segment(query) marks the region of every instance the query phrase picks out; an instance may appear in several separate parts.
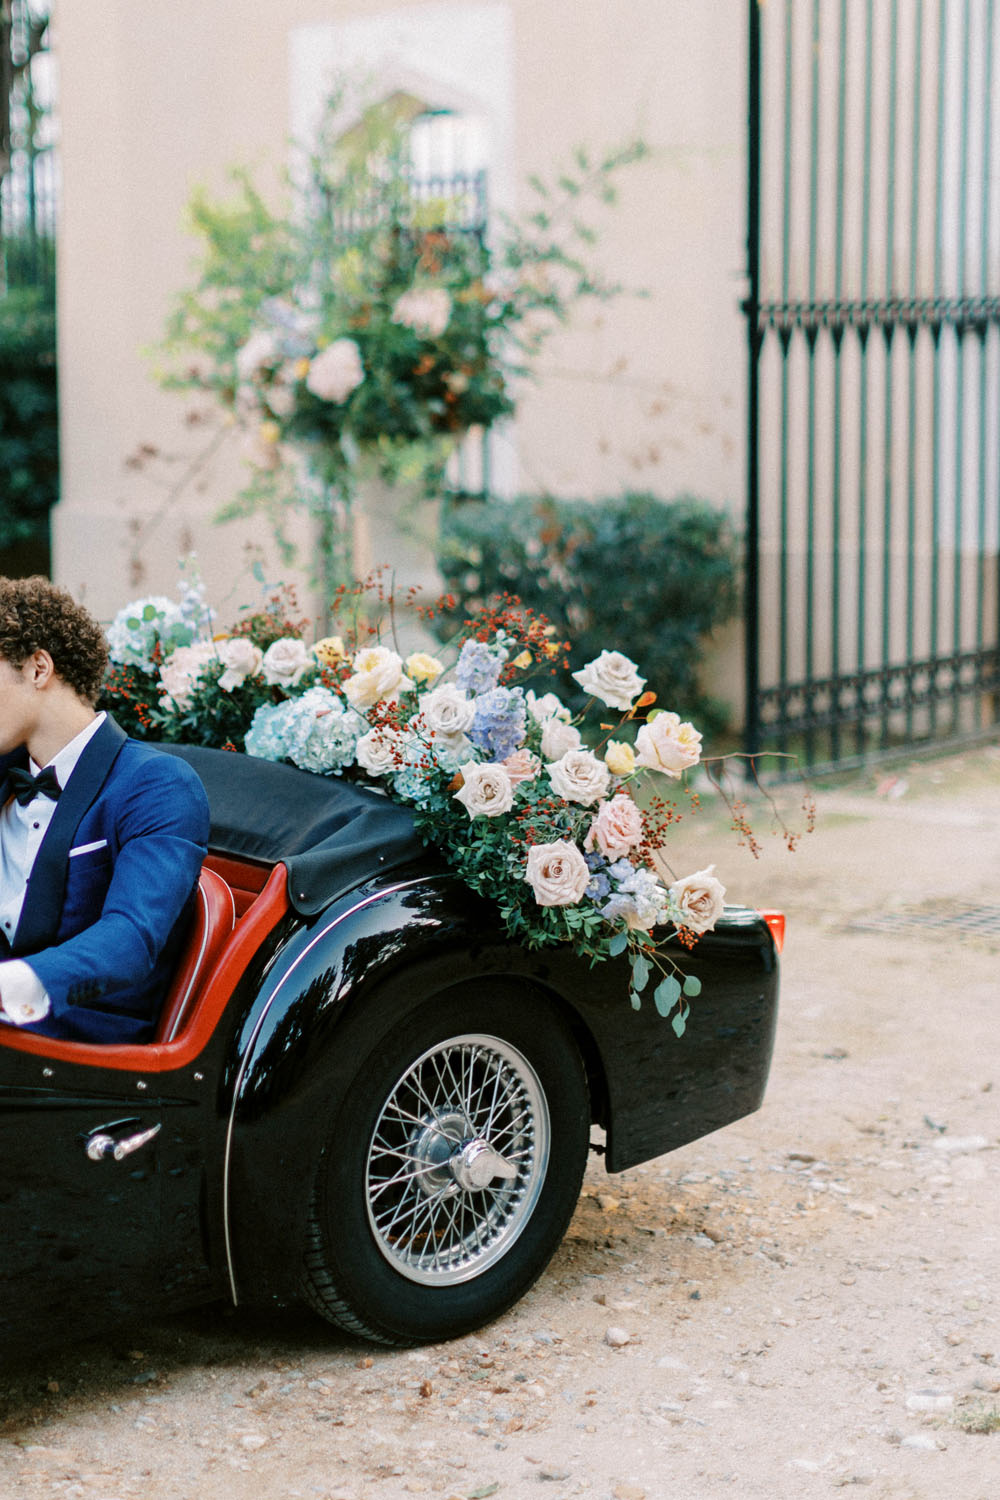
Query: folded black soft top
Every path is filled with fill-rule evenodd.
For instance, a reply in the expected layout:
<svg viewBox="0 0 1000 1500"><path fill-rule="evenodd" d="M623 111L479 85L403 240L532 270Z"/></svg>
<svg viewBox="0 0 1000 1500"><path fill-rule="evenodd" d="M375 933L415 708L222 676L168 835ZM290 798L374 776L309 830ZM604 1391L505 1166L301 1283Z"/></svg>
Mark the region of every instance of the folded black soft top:
<svg viewBox="0 0 1000 1500"><path fill-rule="evenodd" d="M407 864L425 853L409 812L370 787L237 753L195 746L163 744L158 748L187 760L205 785L211 813L211 848L219 853L271 863L284 862L289 871L288 895L294 909L310 916L341 894L374 875Z"/></svg>

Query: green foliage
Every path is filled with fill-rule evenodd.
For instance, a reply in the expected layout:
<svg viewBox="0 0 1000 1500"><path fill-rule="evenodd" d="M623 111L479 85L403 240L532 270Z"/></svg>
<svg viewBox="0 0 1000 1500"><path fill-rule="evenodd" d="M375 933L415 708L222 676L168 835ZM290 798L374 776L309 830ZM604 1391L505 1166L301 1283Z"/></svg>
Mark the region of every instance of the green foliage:
<svg viewBox="0 0 1000 1500"><path fill-rule="evenodd" d="M504 592L515 593L526 606L549 618L559 636L573 640L569 668L575 671L605 648L621 650L638 662L659 695L659 704L714 730L726 721L726 707L702 694L697 678L704 636L734 615L737 599L737 544L729 516L704 501L686 495L666 503L647 493L632 493L595 503L526 497L509 503L468 501L451 506L442 523L438 563L456 606L441 621L442 634L451 622ZM580 690L563 667L557 688L568 701L580 702Z"/></svg>
<svg viewBox="0 0 1000 1500"><path fill-rule="evenodd" d="M13 290L0 300L0 527L0 549L47 536L48 512L58 498L59 484L55 313L52 298L42 289Z"/></svg>

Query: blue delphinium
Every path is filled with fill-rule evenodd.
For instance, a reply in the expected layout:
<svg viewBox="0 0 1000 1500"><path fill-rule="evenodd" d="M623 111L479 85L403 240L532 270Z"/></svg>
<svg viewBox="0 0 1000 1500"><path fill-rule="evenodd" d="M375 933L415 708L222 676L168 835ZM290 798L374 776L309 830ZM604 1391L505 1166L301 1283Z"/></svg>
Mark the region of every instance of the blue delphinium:
<svg viewBox="0 0 1000 1500"><path fill-rule="evenodd" d="M526 706L522 688L495 687L478 695L475 700L475 717L468 736L477 748L494 760L501 761L518 749L524 741L526 729Z"/></svg>
<svg viewBox="0 0 1000 1500"><path fill-rule="evenodd" d="M502 646L492 648L483 642L471 638L464 643L455 669L455 680L458 687L470 696L485 693L496 686L507 655Z"/></svg>
<svg viewBox="0 0 1000 1500"><path fill-rule="evenodd" d="M610 894L611 888L611 883L607 872L608 864L604 855L597 850L584 855L584 859L591 873L591 879L586 888L585 893L589 898L595 901L600 901Z"/></svg>
<svg viewBox="0 0 1000 1500"><path fill-rule="evenodd" d="M635 925L644 930L648 930L667 921L670 915L670 899L667 891L653 872L643 867L635 868L628 860L620 860L608 867L608 873L616 880L617 888L600 909L608 921L615 923L623 917L632 918Z"/></svg>

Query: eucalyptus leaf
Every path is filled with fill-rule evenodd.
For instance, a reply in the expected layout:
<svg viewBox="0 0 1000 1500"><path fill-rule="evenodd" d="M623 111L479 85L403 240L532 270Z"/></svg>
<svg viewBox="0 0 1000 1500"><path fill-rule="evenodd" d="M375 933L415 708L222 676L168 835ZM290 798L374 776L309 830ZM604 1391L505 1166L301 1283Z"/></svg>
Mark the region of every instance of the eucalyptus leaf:
<svg viewBox="0 0 1000 1500"><path fill-rule="evenodd" d="M627 932L623 931L615 934L609 944L609 952L610 956L615 957L620 955L627 949L629 940Z"/></svg>
<svg viewBox="0 0 1000 1500"><path fill-rule="evenodd" d="M681 996L681 986L674 975L667 975L659 984L654 992L654 1003L659 1014L665 1018L669 1014Z"/></svg>
<svg viewBox="0 0 1000 1500"><path fill-rule="evenodd" d="M671 1025L675 1034L678 1038L684 1035L686 1027L686 1013L678 1009L671 1019Z"/></svg>
<svg viewBox="0 0 1000 1500"><path fill-rule="evenodd" d="M641 992L645 987L648 981L651 969L649 962L641 952L634 957L632 965L632 985L637 992Z"/></svg>
<svg viewBox="0 0 1000 1500"><path fill-rule="evenodd" d="M635 990L630 989L629 994L630 1002L633 1009L637 1011L641 1009L641 997Z"/></svg>
<svg viewBox="0 0 1000 1500"><path fill-rule="evenodd" d="M699 996L702 990L702 985L700 979L692 975L687 975L683 982L683 992L686 996L693 997Z"/></svg>

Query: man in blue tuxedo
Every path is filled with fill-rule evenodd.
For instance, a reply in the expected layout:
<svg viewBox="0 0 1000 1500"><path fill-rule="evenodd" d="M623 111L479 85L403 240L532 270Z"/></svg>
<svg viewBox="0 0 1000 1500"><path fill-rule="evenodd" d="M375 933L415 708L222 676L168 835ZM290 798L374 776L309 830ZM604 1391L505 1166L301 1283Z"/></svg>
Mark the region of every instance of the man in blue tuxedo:
<svg viewBox="0 0 1000 1500"><path fill-rule="evenodd" d="M209 829L208 803L200 780L187 764L127 737L111 717L94 709L107 663L106 643L98 623L67 594L43 579L0 580L0 1020L58 1038L103 1043L149 1041L184 940Z"/></svg>

